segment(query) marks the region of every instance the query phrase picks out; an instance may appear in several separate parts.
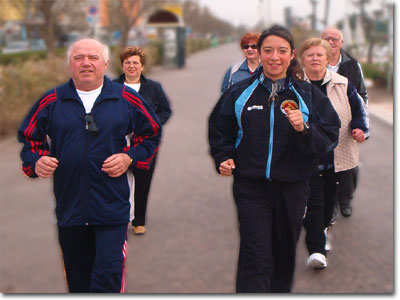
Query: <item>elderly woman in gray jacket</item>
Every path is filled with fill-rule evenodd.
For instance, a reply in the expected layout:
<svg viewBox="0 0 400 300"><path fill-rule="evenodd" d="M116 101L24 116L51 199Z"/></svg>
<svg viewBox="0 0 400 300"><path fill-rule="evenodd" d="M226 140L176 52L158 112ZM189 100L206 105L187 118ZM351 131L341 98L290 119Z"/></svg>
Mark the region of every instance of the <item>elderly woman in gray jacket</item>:
<svg viewBox="0 0 400 300"><path fill-rule="evenodd" d="M331 49L329 43L319 38L311 38L304 42L299 53L304 72L305 80L320 88L323 93L327 95L332 105L336 111L341 121L338 144L336 148L319 158L315 171L310 180L310 197L307 203L307 211L304 223L306 231L306 242L309 254L306 264L314 268L319 269L327 267L326 252L326 230L330 221L335 203L336 183L347 184L340 174L359 165L359 154L358 143L362 143L368 136L368 121L362 98L358 94L356 88L344 77L327 69L328 61Z"/></svg>

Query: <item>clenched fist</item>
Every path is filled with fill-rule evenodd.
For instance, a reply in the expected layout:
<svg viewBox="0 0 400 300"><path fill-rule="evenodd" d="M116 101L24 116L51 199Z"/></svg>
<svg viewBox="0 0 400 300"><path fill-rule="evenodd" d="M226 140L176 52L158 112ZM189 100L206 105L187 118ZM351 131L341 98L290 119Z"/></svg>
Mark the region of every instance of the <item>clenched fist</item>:
<svg viewBox="0 0 400 300"><path fill-rule="evenodd" d="M56 158L48 156L41 156L35 165L35 173L41 178L47 178L51 177L58 166L58 161Z"/></svg>
<svg viewBox="0 0 400 300"><path fill-rule="evenodd" d="M304 129L304 122L302 114L300 110L296 109L291 109L287 107L286 109L285 107L286 116L288 120L294 129L295 130L298 132L302 132Z"/></svg>
<svg viewBox="0 0 400 300"><path fill-rule="evenodd" d="M233 169L235 169L235 165L233 159L228 159L226 160L220 164L219 169L220 174L224 176L231 176L233 172Z"/></svg>
<svg viewBox="0 0 400 300"><path fill-rule="evenodd" d="M117 153L119 154L114 154L108 157L104 162L101 170L106 173L111 177L118 177L125 173L129 167L132 161L129 155L125 153Z"/></svg>
<svg viewBox="0 0 400 300"><path fill-rule="evenodd" d="M364 142L365 138L364 132L360 129L357 128L352 130L352 135L353 139L354 139L359 143L360 143Z"/></svg>

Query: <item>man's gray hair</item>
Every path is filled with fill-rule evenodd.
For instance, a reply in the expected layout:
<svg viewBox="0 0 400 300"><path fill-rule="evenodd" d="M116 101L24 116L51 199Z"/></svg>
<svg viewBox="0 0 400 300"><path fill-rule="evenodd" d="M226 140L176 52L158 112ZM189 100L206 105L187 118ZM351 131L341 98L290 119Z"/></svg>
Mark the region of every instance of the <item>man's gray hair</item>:
<svg viewBox="0 0 400 300"><path fill-rule="evenodd" d="M84 40L91 40L95 42L100 46L103 48L102 53L105 62L108 62L110 58L110 51L108 45L106 45L95 39L91 38L82 38L74 42L68 47L67 54L67 63L69 63L70 57L71 54L73 49L76 44L76 43L80 42Z"/></svg>
<svg viewBox="0 0 400 300"><path fill-rule="evenodd" d="M323 30L321 34L321 35L325 32L329 30L334 30L338 32L340 36L340 38L343 42L343 34L341 30L339 28L335 27L331 26L333 27L328 27Z"/></svg>

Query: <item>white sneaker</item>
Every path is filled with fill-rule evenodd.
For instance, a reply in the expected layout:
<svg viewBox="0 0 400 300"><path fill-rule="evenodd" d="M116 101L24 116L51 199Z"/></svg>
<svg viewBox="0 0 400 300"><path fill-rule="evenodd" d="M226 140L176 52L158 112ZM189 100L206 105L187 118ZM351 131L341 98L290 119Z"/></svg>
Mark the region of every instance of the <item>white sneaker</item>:
<svg viewBox="0 0 400 300"><path fill-rule="evenodd" d="M323 254L319 253L312 253L308 258L306 262L306 265L315 269L323 269L327 267L327 262L326 258Z"/></svg>
<svg viewBox="0 0 400 300"><path fill-rule="evenodd" d="M332 240L331 234L329 234L329 227L328 227L326 228L325 228L324 232L326 241L325 246L325 251L329 252L330 251L332 250L332 243L331 238Z"/></svg>

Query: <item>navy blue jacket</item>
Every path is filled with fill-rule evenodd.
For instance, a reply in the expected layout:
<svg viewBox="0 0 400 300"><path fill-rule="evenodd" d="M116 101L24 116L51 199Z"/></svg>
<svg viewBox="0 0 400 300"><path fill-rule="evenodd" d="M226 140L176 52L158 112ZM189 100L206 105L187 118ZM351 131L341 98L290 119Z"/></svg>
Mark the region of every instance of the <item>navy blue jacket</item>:
<svg viewBox="0 0 400 300"><path fill-rule="evenodd" d="M348 53L341 48L340 52L342 56L342 60L339 66L337 73L345 77L354 85L357 90L358 94L362 97L365 103L368 104L368 94L365 86L363 74L361 66L357 60L355 59Z"/></svg>
<svg viewBox="0 0 400 300"><path fill-rule="evenodd" d="M169 100L162 87L161 84L153 80L147 78L141 74L140 81L141 85L139 90L139 94L151 105L158 117L162 126L167 122L171 115L171 110ZM118 78L113 81L124 84L125 80L125 74L123 74Z"/></svg>
<svg viewBox="0 0 400 300"><path fill-rule="evenodd" d="M25 174L31 177L37 177L34 171L37 160L44 155L56 157L59 163L53 177L53 187L56 200L56 214L59 226L118 224L127 224L129 220L130 205L129 200L129 188L126 173L116 178L109 177L106 173L101 170L104 160L112 154L125 152L133 159L133 165L149 165L156 152L161 135L161 126L157 117L152 109L138 93L128 87L115 83L105 77L101 93L94 103L91 113L98 129L97 133L89 132L86 127L84 106L77 93L72 80L48 92L36 102L22 123L18 131L18 140L24 144L21 153L21 157ZM131 147L127 147L126 135L132 133ZM51 140L50 146L47 141L47 135Z"/></svg>
<svg viewBox="0 0 400 300"><path fill-rule="evenodd" d="M289 77L278 81L278 90L274 100L269 100L272 85L272 81L264 77L262 68L250 78L234 85L223 94L212 111L209 120L209 133L210 153L214 159L217 170L221 162L230 158L234 159L236 167L234 171L236 177L275 180L287 182L305 181L309 178L320 154L330 151L337 145L340 123L338 116L327 97L309 83L296 81ZM283 108L289 102L297 106L302 111L304 120L309 123L310 129L307 134L300 133L294 130L287 119Z"/></svg>

